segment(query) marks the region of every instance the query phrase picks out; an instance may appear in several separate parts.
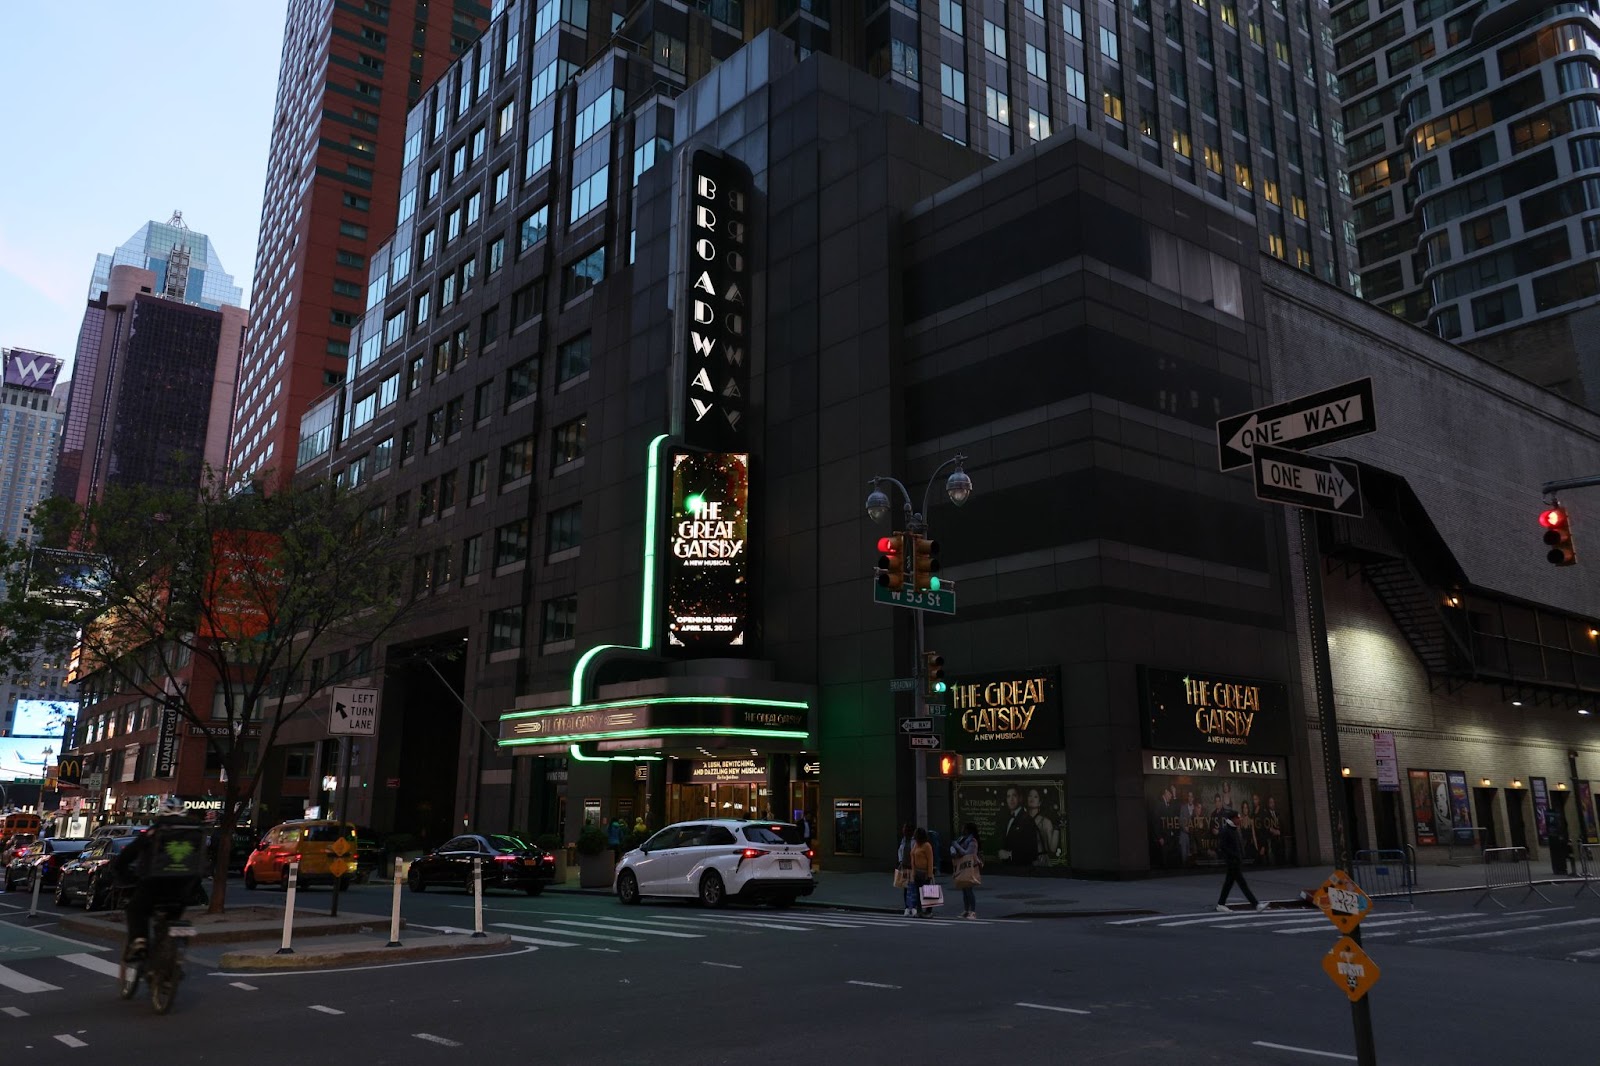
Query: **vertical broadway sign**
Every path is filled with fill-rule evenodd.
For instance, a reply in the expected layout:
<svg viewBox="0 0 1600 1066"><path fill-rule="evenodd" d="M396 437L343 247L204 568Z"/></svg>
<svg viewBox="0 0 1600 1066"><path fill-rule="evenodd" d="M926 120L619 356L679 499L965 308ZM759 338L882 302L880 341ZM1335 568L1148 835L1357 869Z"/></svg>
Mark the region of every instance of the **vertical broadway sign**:
<svg viewBox="0 0 1600 1066"><path fill-rule="evenodd" d="M683 436L689 445L716 451L734 451L747 447L749 372L749 215L752 184L749 171L740 161L699 149L692 154L688 175L686 291L681 302L685 353L682 400Z"/></svg>
<svg viewBox="0 0 1600 1066"><path fill-rule="evenodd" d="M749 454L676 452L672 454L672 493L669 501L666 612L666 644L675 652L693 654L725 654L729 649L744 646L749 610L748 514Z"/></svg>

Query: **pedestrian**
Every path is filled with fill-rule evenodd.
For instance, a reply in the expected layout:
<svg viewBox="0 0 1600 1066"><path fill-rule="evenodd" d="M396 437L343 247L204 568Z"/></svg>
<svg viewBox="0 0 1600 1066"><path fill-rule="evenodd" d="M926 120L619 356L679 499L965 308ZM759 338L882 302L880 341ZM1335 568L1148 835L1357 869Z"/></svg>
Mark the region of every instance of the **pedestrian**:
<svg viewBox="0 0 1600 1066"><path fill-rule="evenodd" d="M982 864L977 826L969 821L964 828L963 835L952 845L951 850L954 861L954 885L962 889L964 910L961 917L965 919L977 919L975 887L981 883L980 871Z"/></svg>
<svg viewBox="0 0 1600 1066"><path fill-rule="evenodd" d="M1226 865L1226 875L1216 908L1220 912L1230 912L1226 901L1233 886L1237 884L1252 907L1258 911L1266 910L1266 904L1258 901L1244 878L1242 871L1243 847L1237 822L1238 814L1230 807L1224 807L1222 813L1218 844L1220 854Z"/></svg>
<svg viewBox="0 0 1600 1066"><path fill-rule="evenodd" d="M916 907L916 916L927 918L931 911L922 904L921 888L934 882L934 851L926 829L919 827L914 832L914 842L911 852L911 860Z"/></svg>
<svg viewBox="0 0 1600 1066"><path fill-rule="evenodd" d="M646 831L646 824L642 815L637 817L633 829L634 833L643 835Z"/></svg>
<svg viewBox="0 0 1600 1066"><path fill-rule="evenodd" d="M614 861L620 860L623 842L626 831L626 824L619 813L611 821L608 827L607 834L608 843L613 851Z"/></svg>
<svg viewBox="0 0 1600 1066"><path fill-rule="evenodd" d="M919 905L913 872L912 856L915 843L913 826L908 823L903 825L897 853L897 864L895 882L902 888L903 910L904 916L912 916Z"/></svg>

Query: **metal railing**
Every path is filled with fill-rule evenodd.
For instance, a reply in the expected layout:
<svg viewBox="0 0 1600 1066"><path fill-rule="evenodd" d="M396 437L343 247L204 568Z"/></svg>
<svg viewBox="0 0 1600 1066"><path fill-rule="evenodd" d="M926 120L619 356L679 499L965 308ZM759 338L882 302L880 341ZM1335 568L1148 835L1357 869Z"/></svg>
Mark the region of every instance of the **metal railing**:
<svg viewBox="0 0 1600 1066"><path fill-rule="evenodd" d="M1473 904L1475 909L1485 899L1490 899L1505 909L1506 904L1494 895L1500 891L1519 888L1525 889L1522 899L1526 899L1528 895L1537 895L1547 903L1551 901L1534 885L1527 847L1512 847L1483 849L1484 890Z"/></svg>
<svg viewBox="0 0 1600 1066"><path fill-rule="evenodd" d="M1476 860L1486 848L1486 839L1490 831L1487 827L1462 826L1453 828L1446 833L1449 859L1454 860L1469 856Z"/></svg>
<svg viewBox="0 0 1600 1066"><path fill-rule="evenodd" d="M1582 895L1586 890L1600 897L1600 844L1591 844L1585 843L1577 846L1578 872L1580 879L1577 895Z"/></svg>
<svg viewBox="0 0 1600 1066"><path fill-rule="evenodd" d="M1414 847L1408 844L1402 849L1363 850L1356 852L1352 866L1351 877L1369 897L1404 898L1408 904L1413 902L1417 878L1417 867Z"/></svg>

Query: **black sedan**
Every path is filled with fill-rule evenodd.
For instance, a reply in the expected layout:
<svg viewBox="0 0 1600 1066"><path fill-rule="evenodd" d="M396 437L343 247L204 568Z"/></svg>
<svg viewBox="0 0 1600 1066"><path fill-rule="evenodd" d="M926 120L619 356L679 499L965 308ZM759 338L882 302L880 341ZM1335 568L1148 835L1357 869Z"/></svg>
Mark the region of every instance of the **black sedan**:
<svg viewBox="0 0 1600 1066"><path fill-rule="evenodd" d="M130 836L97 838L63 866L56 888L55 903L62 905L81 900L86 910L95 910L119 904L109 866L113 858L135 838Z"/></svg>
<svg viewBox="0 0 1600 1066"><path fill-rule="evenodd" d="M43 839L17 852L5 869L3 875L4 890L9 891L14 887L29 887L37 875L43 887L57 883L63 865L84 849L89 841L81 839Z"/></svg>
<svg viewBox="0 0 1600 1066"><path fill-rule="evenodd" d="M381 876L389 858L389 851L383 835L368 827L356 826L357 847L357 879L364 884L375 876Z"/></svg>
<svg viewBox="0 0 1600 1066"><path fill-rule="evenodd" d="M525 841L509 835L487 834L468 834L453 838L440 847L412 862L408 874L408 884L413 891L422 892L431 887L451 886L471 890L475 859L481 863L484 888L519 890L536 897L554 878L556 857Z"/></svg>

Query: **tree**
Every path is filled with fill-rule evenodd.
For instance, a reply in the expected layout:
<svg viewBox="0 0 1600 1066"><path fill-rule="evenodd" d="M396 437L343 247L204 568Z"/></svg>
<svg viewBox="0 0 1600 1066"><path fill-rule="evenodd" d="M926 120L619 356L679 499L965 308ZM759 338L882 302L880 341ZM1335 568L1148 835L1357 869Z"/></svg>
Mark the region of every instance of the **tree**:
<svg viewBox="0 0 1600 1066"><path fill-rule="evenodd" d="M85 688L83 718L93 714L92 702L112 690L145 698L201 736L225 774L217 837L226 849L283 725L308 708L326 706L331 686L375 671L383 640L409 612L412 599L403 586L402 522L390 523L381 498L371 490L321 484L228 493L210 476L200 491L115 486L86 508L58 498L40 505L33 518L45 544L71 547L33 549L23 591L8 587L0 623L15 635L0 640L0 656L75 634L79 677ZM217 878L210 907L214 913L225 909L226 879ZM16 569L18 552L12 549L3 559Z"/></svg>

